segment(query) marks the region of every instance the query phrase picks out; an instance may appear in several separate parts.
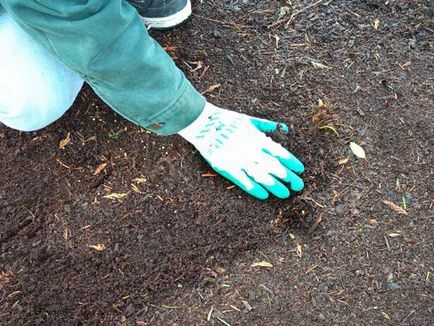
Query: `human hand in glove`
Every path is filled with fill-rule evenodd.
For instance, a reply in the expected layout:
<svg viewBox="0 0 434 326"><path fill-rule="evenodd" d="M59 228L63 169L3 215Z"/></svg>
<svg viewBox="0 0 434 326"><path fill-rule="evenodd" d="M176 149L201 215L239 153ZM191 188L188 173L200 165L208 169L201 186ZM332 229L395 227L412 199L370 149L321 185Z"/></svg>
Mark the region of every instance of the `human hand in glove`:
<svg viewBox="0 0 434 326"><path fill-rule="evenodd" d="M265 199L269 196L268 192L282 199L289 197L290 191L284 183L288 183L291 190L300 192L304 186L302 179L297 174L303 173L305 167L298 159L283 147L268 137L265 133L280 130L288 132L288 127L284 124L257 118L220 108L211 104L207 103L203 112L193 123L178 133L196 147L196 148L215 171L230 180L246 192L260 199Z"/></svg>

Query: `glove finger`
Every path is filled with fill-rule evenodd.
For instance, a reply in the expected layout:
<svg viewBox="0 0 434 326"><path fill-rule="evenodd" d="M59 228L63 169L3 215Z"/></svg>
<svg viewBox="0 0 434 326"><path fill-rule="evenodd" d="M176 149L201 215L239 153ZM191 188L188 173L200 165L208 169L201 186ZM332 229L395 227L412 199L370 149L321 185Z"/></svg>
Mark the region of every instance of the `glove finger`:
<svg viewBox="0 0 434 326"><path fill-rule="evenodd" d="M269 195L267 191L260 185L251 179L244 171L240 170L229 171L223 170L213 167L213 169L221 175L229 180L235 184L240 188L251 195L261 200L267 199Z"/></svg>
<svg viewBox="0 0 434 326"><path fill-rule="evenodd" d="M286 177L282 178L280 178L284 181L289 183L290 185L291 190L299 192L300 191L304 188L304 183L302 179L296 174L290 170L288 169L286 169L287 174Z"/></svg>
<svg viewBox="0 0 434 326"><path fill-rule="evenodd" d="M262 151L260 156L258 158L263 170L267 171L267 172L275 177L280 179L286 182L290 183L290 188L294 191L301 191L304 187L304 182L299 176L289 169L281 162L276 158L265 151Z"/></svg>
<svg viewBox="0 0 434 326"><path fill-rule="evenodd" d="M290 193L287 187L283 185L283 184L270 174L266 164L255 162L244 168L245 172L259 184L263 187L269 191L274 195L279 198L284 199L289 197Z"/></svg>
<svg viewBox="0 0 434 326"><path fill-rule="evenodd" d="M281 199L285 199L289 197L290 196L290 192L287 187L275 178L274 177L270 175L270 176L274 181L275 182L271 185L264 185L262 186L275 196Z"/></svg>
<svg viewBox="0 0 434 326"><path fill-rule="evenodd" d="M277 130L285 132L285 133L289 131L288 127L285 123L281 123L268 120L254 117L251 117L251 121L254 126L258 129L263 132L273 132Z"/></svg>
<svg viewBox="0 0 434 326"><path fill-rule="evenodd" d="M287 150L281 145L275 142L268 137L262 147L264 152L273 156L279 159L279 161L289 169L299 174L304 173L304 166L301 161L300 161L291 153Z"/></svg>

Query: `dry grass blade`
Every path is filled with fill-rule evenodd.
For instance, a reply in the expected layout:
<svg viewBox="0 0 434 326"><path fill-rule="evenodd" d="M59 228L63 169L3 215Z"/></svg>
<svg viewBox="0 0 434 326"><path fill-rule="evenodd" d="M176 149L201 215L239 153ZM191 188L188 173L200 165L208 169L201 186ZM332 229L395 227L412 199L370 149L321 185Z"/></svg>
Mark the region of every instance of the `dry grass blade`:
<svg viewBox="0 0 434 326"><path fill-rule="evenodd" d="M253 267L265 267L270 268L274 266L271 263L263 261L255 263L254 263L250 266Z"/></svg>
<svg viewBox="0 0 434 326"><path fill-rule="evenodd" d="M63 149L68 145L71 143L70 132L68 132L66 138L60 141L59 144L59 149Z"/></svg>
<svg viewBox="0 0 434 326"><path fill-rule="evenodd" d="M203 95L207 93L210 93L217 89L221 87L221 86L220 82L219 84L216 84L209 87L208 89L201 93Z"/></svg>
<svg viewBox="0 0 434 326"><path fill-rule="evenodd" d="M125 193L113 193L103 196L103 198L114 200L117 199L121 199L127 196L127 194Z"/></svg>

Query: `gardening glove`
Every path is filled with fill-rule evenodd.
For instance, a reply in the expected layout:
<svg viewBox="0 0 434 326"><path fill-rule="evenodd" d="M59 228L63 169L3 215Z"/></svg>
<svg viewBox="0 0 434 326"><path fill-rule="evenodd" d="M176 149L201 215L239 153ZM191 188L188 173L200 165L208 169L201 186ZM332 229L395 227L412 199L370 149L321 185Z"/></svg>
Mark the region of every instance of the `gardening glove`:
<svg viewBox="0 0 434 326"><path fill-rule="evenodd" d="M260 199L268 198L268 191L280 199L289 198L290 190L282 182L289 183L291 191L301 191L305 185L298 175L304 171L304 166L298 159L283 147L268 137L265 133L280 130L288 133L288 127L284 124L257 118L220 108L207 102L204 110L193 123L178 133L197 148L201 154L214 170L234 183L248 193Z"/></svg>

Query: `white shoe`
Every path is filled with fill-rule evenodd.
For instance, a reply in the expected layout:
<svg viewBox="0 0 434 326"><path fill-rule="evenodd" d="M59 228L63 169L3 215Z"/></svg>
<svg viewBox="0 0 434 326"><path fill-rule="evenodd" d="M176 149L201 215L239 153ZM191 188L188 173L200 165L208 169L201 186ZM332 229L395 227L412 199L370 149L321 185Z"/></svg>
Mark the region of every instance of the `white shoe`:
<svg viewBox="0 0 434 326"><path fill-rule="evenodd" d="M183 23L192 15L191 0L158 0L151 3L144 13L139 12L144 23L148 29L167 29L175 27Z"/></svg>

